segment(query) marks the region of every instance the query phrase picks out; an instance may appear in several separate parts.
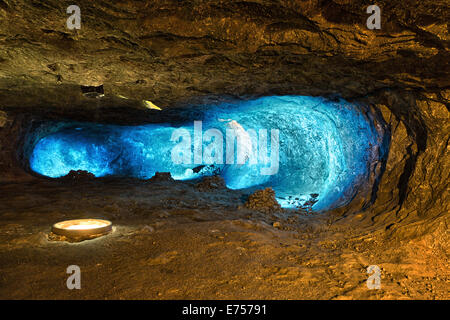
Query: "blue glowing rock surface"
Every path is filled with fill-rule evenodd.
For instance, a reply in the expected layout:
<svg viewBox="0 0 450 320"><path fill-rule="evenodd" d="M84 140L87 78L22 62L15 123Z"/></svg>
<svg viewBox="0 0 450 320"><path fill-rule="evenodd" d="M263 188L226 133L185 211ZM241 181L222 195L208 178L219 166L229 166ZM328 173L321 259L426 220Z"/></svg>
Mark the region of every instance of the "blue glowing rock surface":
<svg viewBox="0 0 450 320"><path fill-rule="evenodd" d="M238 189L256 186L270 186L276 191L277 199L283 207L292 207L303 203L309 199L311 194L320 194L313 209L327 209L346 197L349 189L368 174L368 165L371 160L371 149L380 144L380 138L371 121L353 105L345 101L331 102L322 98L299 96L261 97L255 100L199 107L202 119L192 119L181 126L175 127L168 124L153 124L134 126L103 125L86 123L70 126L44 137L37 142L30 157L30 166L33 171L43 175L55 178L68 174L70 170L86 170L98 177L110 175L135 177L145 179L152 177L157 172L170 172L174 179L185 180L218 173L223 176L229 188ZM241 139L236 144L233 133Z"/></svg>

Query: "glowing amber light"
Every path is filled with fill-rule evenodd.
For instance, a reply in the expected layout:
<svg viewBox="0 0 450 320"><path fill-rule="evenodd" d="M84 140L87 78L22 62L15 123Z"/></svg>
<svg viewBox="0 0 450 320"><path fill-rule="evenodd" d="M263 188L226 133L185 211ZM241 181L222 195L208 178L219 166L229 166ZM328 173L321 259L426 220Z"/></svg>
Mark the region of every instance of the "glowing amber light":
<svg viewBox="0 0 450 320"><path fill-rule="evenodd" d="M95 237L107 234L112 230L112 224L110 221L98 219L78 219L76 220L70 220L59 222L53 225L52 232L58 235L64 236L72 238L87 237Z"/></svg>

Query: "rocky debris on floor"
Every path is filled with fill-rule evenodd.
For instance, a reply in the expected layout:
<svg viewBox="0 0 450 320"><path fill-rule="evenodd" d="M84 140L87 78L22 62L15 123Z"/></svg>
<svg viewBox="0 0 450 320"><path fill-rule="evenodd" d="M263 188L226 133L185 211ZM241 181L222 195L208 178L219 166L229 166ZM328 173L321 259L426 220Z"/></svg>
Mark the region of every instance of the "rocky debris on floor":
<svg viewBox="0 0 450 320"><path fill-rule="evenodd" d="M318 196L319 198L319 193L314 193L310 194L306 201L304 197L287 196L289 197L285 198L281 197L281 199L286 200L289 205L297 211L297 213L306 215L307 214L312 214L314 211L312 207L319 201Z"/></svg>
<svg viewBox="0 0 450 320"><path fill-rule="evenodd" d="M275 191L269 187L262 190L259 190L250 195L245 205L246 208L266 213L270 213L275 212L281 210L281 206L280 206L275 197Z"/></svg>
<svg viewBox="0 0 450 320"><path fill-rule="evenodd" d="M200 165L196 167L191 170L195 173L196 173L200 174L204 176L217 176L221 174L222 170L223 169L214 165Z"/></svg>
<svg viewBox="0 0 450 320"><path fill-rule="evenodd" d="M149 181L154 182L172 181L174 181L174 179L172 177L170 172L156 172L154 176L149 179Z"/></svg>
<svg viewBox="0 0 450 320"><path fill-rule="evenodd" d="M210 191L218 189L222 189L227 188L225 181L222 176L207 176L209 177L204 177L200 182L195 185L196 189L200 191Z"/></svg>
<svg viewBox="0 0 450 320"><path fill-rule="evenodd" d="M87 171L83 170L71 170L68 174L58 179L61 181L68 182L75 182L73 183L88 181L93 180L95 179L95 175Z"/></svg>
<svg viewBox="0 0 450 320"><path fill-rule="evenodd" d="M313 193L314 194L310 194L310 198L301 205L300 204L297 208L298 211L302 213L309 214L313 213L313 209L312 208L314 204L318 202L318 198L319 194Z"/></svg>

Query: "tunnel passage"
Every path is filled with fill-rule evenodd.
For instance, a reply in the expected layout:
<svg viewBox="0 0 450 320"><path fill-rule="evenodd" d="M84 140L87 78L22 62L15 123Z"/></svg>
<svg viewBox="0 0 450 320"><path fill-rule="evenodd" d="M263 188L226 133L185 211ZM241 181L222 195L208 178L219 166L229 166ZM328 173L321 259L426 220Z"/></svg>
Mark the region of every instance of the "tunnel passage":
<svg viewBox="0 0 450 320"><path fill-rule="evenodd" d="M297 96L273 96L253 100L193 107L194 115L182 123L167 123L126 126L85 123L66 123L57 130L36 142L29 157L29 164L32 171L53 178L64 176L72 170L87 170L97 177L110 176L135 177L142 179L149 179L157 172L170 172L174 179L185 180L218 174L224 178L228 187L234 189L269 186L273 188L282 207L295 207L313 199L315 210L329 209L347 203L358 188L368 180L370 165L381 160L385 146L370 113L364 112L357 106L343 100L331 101L319 97Z"/></svg>

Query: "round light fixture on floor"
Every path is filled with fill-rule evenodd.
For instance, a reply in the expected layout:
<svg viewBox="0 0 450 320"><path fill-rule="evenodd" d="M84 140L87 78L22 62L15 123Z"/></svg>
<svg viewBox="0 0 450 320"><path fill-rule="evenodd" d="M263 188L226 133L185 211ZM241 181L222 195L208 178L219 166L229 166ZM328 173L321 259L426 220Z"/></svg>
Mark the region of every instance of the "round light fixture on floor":
<svg viewBox="0 0 450 320"><path fill-rule="evenodd" d="M105 235L112 231L112 224L110 221L98 219L77 219L75 220L71 220L63 221L56 223L52 226L52 232L57 235L64 236L70 238L94 238Z"/></svg>

